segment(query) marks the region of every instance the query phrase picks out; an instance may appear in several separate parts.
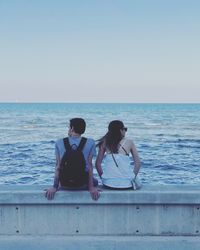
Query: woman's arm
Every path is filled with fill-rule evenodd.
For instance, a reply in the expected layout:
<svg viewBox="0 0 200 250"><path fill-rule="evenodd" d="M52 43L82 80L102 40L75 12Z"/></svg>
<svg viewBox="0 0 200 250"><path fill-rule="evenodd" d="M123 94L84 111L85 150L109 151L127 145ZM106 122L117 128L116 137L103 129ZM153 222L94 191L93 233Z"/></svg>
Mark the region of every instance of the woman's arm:
<svg viewBox="0 0 200 250"><path fill-rule="evenodd" d="M95 165L98 173L100 177L102 176L103 172L101 165L105 152L105 148L102 144L99 149L98 154L97 156Z"/></svg>
<svg viewBox="0 0 200 250"><path fill-rule="evenodd" d="M136 177L140 169L141 165L141 164L137 150L133 142L131 143L131 147L130 151L132 155L134 162L134 171L135 177Z"/></svg>

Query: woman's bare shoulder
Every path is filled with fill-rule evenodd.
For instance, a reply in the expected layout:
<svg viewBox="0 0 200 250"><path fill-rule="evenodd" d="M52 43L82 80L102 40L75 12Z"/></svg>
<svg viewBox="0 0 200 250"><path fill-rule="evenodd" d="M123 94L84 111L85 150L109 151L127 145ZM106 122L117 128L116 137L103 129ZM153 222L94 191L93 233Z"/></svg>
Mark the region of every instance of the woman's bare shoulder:
<svg viewBox="0 0 200 250"><path fill-rule="evenodd" d="M128 138L125 138L124 141L124 143L130 145L134 144L132 139Z"/></svg>

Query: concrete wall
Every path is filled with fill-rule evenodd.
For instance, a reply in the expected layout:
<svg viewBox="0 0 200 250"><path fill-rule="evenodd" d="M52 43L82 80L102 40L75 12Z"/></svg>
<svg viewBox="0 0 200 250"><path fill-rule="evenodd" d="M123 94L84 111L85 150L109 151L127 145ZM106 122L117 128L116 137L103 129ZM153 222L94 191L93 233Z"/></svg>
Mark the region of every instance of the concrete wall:
<svg viewBox="0 0 200 250"><path fill-rule="evenodd" d="M48 201L44 196L46 186L0 186L0 249L4 250L21 249L85 249L152 249L173 249L192 249L200 249L200 187L183 185L179 186L171 185L165 185L161 186L145 186L140 190L118 191L102 190L100 199L94 202L87 191L59 191L56 195L54 200Z"/></svg>

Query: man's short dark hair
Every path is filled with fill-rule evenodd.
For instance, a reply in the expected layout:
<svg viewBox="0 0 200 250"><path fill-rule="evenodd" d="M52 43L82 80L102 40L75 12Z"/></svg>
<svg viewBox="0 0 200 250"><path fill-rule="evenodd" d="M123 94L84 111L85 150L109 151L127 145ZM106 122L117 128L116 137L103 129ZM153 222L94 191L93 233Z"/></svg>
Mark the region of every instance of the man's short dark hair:
<svg viewBox="0 0 200 250"><path fill-rule="evenodd" d="M79 118L74 118L70 120L70 125L71 129L73 127L75 133L82 134L85 132L86 124L84 120L85 119Z"/></svg>

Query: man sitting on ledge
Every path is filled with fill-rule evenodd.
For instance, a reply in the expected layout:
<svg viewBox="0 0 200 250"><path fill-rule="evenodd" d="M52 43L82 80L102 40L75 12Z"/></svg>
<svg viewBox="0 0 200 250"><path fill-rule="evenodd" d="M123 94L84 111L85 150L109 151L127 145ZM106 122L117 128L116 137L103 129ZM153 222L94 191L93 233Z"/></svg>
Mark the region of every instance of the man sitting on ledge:
<svg viewBox="0 0 200 250"><path fill-rule="evenodd" d="M85 121L81 118L74 118L70 120L69 130L67 138L61 139L57 141L55 146L56 162L55 174L53 187L49 188L46 192L45 196L50 200L54 198L55 193L59 190L80 190L88 188L91 195L92 199L97 200L100 194L95 186L98 186L98 181L93 178L93 170L92 159L95 153L95 143L93 139L81 137L81 136L85 131L86 125Z"/></svg>

